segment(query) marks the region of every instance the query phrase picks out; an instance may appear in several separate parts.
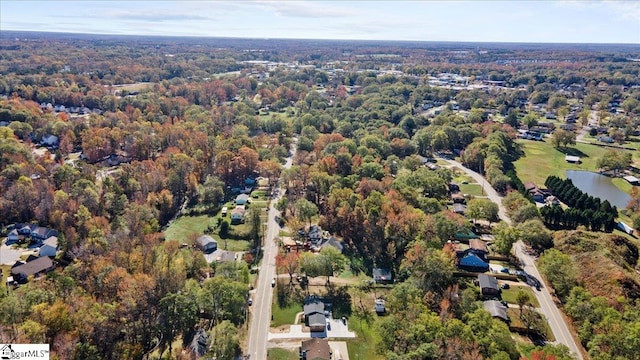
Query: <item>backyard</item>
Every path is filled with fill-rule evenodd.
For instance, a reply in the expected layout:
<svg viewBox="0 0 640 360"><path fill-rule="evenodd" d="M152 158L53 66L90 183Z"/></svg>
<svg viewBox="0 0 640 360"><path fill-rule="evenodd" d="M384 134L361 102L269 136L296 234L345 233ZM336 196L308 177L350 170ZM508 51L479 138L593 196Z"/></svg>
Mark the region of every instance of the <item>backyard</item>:
<svg viewBox="0 0 640 360"><path fill-rule="evenodd" d="M246 219L244 223L230 226L229 231L229 236L222 238L219 233L220 228L218 223L223 219L230 221L229 216L223 218L220 211L214 215L209 214L195 215L187 215L192 209L187 209L186 214L180 216L165 229L164 234L166 240L173 240L181 242L194 241L201 235L206 234L210 236L218 242L220 249L232 251L245 251L249 250L250 244L248 239L243 239L249 232L251 227L249 219ZM264 224L267 218L268 199L265 197L264 192L254 191L255 198L252 196L250 208L256 208L260 210L261 223ZM232 200L222 205L232 210L235 206Z"/></svg>

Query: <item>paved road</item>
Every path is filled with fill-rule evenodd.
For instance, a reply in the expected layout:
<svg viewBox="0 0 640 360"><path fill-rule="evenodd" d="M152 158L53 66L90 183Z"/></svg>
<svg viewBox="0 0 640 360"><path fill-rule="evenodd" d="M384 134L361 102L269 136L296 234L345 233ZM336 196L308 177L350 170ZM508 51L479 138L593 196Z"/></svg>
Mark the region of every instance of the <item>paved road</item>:
<svg viewBox="0 0 640 360"><path fill-rule="evenodd" d="M535 295L541 307L541 311L546 317L557 343L563 344L567 346L577 359L582 360L581 346L574 340L565 321L560 311L554 302L550 293L546 287L542 287L540 291L534 290ZM445 159L450 163L458 167L464 171L482 186L488 198L499 206L499 217L504 221L511 224L511 221L507 215L506 210L502 204L502 198L489 184L481 175L465 167L457 161ZM523 270L539 279L543 279L538 271L533 257L524 252L525 245L520 241L514 245L516 255L523 264Z"/></svg>
<svg viewBox="0 0 640 360"><path fill-rule="evenodd" d="M277 246L274 240L278 235L280 229L275 220L279 212L275 207L275 205L282 195L284 189L280 189L277 197L272 200L268 213L267 226L263 247L263 256L256 287L253 296L254 297L250 321L250 328L248 340L248 351L245 355L249 355L251 360L263 360L267 359L267 344L271 318L271 310L273 291L271 284L276 275L275 260L278 250ZM284 166L285 169L291 167L293 162L293 156L295 155L297 139L294 139L291 149L291 155L287 160Z"/></svg>

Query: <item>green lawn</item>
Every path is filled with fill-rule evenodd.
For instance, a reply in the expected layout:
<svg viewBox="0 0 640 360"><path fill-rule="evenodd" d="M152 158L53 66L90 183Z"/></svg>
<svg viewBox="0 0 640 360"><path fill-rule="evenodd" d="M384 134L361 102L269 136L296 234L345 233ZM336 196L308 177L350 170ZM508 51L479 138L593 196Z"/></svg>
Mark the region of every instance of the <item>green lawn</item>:
<svg viewBox="0 0 640 360"><path fill-rule="evenodd" d="M202 235L209 225L215 226L216 222L216 217L212 217L208 215L191 216L187 215L185 216L181 216L177 219L164 231L165 239L168 240L175 240L180 242L184 242L188 239Z"/></svg>
<svg viewBox="0 0 640 360"><path fill-rule="evenodd" d="M300 356L297 352L289 351L284 349L278 348L269 348L267 354L267 360L297 360L301 357Z"/></svg>
<svg viewBox="0 0 640 360"><path fill-rule="evenodd" d="M460 190L463 194L468 194L474 196L486 196L486 193L485 193L480 185L476 183L472 183L474 184L459 184Z"/></svg>
<svg viewBox="0 0 640 360"><path fill-rule="evenodd" d="M524 182L530 181L535 183L539 186L544 186L544 182L548 176L554 175L562 178L566 178L565 173L566 169L596 171L596 161L609 149L603 147L581 143L569 147L566 150L554 148L550 140L543 142L524 140L518 141L524 151L524 155L514 163L519 178ZM580 156L582 164L570 164L565 161L565 154ZM620 179L614 179L614 184L624 191L630 191L631 185L627 185L623 184L624 180Z"/></svg>
<svg viewBox="0 0 640 360"><path fill-rule="evenodd" d="M374 330L375 322L377 318L377 315L372 315L372 321L368 323L362 319L354 316L349 319L349 329L357 334L356 339L348 339L347 342L349 358L352 359L382 360L384 357L376 353L375 346L379 339Z"/></svg>
<svg viewBox="0 0 640 360"><path fill-rule="evenodd" d="M534 307L538 307L540 306L538 301L534 294L532 289L528 286L511 286L511 289L503 289L501 295L503 300L509 303L513 304L517 304L516 298L519 291L522 291L529 294L531 302Z"/></svg>
<svg viewBox="0 0 640 360"><path fill-rule="evenodd" d="M294 324L296 314L303 311L302 305L296 302L285 308L282 308L279 306L277 301L274 301L272 307L272 316L271 327L278 327L278 326Z"/></svg>

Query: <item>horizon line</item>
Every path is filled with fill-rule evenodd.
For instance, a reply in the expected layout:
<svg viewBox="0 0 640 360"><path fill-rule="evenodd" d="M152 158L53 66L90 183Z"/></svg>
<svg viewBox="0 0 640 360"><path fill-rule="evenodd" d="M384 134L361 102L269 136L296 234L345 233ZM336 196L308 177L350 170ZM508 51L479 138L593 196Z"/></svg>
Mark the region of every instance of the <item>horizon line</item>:
<svg viewBox="0 0 640 360"><path fill-rule="evenodd" d="M92 32L82 32L46 30L26 30L0 29L0 39L6 38L6 32L21 33L51 34L68 35L90 35L103 36L126 37L148 37L171 38L219 39L248 40L260 40L264 41L277 40L285 40L302 41L306 40L346 42L386 42L409 43L449 43L472 44L518 44L541 45L587 45L618 46L637 46L640 51L640 43L600 43L578 42L545 42L523 41L518 42L510 41L481 41L459 40L413 40L353 39L309 38L268 37L263 37L218 36L206 35L176 35L158 34L154 35L148 34L132 34L114 33Z"/></svg>

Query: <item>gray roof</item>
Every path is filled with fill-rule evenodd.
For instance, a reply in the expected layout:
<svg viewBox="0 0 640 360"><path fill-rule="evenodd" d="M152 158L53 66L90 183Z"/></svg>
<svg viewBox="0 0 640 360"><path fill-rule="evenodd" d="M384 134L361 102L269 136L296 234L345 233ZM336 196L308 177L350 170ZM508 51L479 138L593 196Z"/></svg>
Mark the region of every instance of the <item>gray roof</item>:
<svg viewBox="0 0 640 360"><path fill-rule="evenodd" d="M479 284L481 289L488 288L498 290L498 281L495 277L487 275L488 274L479 274L478 277Z"/></svg>
<svg viewBox="0 0 640 360"><path fill-rule="evenodd" d="M322 313L314 313L308 316L307 317L308 325L311 327L320 327L320 326L324 327L326 324L326 319L324 314Z"/></svg>
<svg viewBox="0 0 640 360"><path fill-rule="evenodd" d="M391 269L378 268L374 268L372 272L373 274L373 278L377 280L384 280L391 281L392 279Z"/></svg>
<svg viewBox="0 0 640 360"><path fill-rule="evenodd" d="M488 301L484 301L483 303L484 309L491 313L491 316L500 318L506 321L509 321L509 318L507 314L507 307L500 303L499 301L495 300L490 300Z"/></svg>
<svg viewBox="0 0 640 360"><path fill-rule="evenodd" d="M323 248L327 246L331 246L342 252L344 247L342 243L334 237L332 235L327 241L323 243L320 247Z"/></svg>
<svg viewBox="0 0 640 360"><path fill-rule="evenodd" d="M323 315L324 317L324 307L325 309L324 303L318 300L312 300L304 305L303 307L305 316L310 316L311 314L318 313Z"/></svg>
<svg viewBox="0 0 640 360"><path fill-rule="evenodd" d="M22 274L27 277L33 275L37 274L53 267L53 261L48 257L41 257L34 260L28 262L22 265L20 265L11 269L11 273L14 275Z"/></svg>
<svg viewBox="0 0 640 360"><path fill-rule="evenodd" d="M199 245L203 247L205 247L208 245L212 243L217 245L217 242L211 237L207 235L202 235L196 240Z"/></svg>

